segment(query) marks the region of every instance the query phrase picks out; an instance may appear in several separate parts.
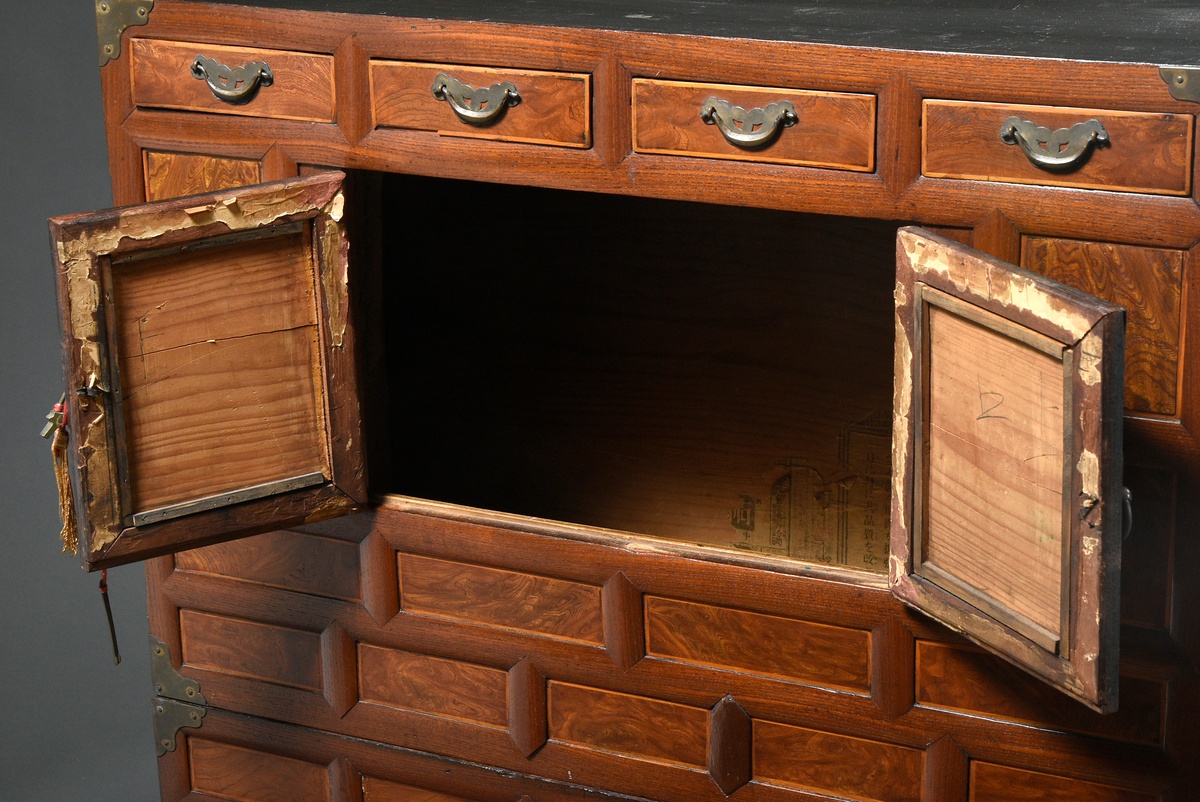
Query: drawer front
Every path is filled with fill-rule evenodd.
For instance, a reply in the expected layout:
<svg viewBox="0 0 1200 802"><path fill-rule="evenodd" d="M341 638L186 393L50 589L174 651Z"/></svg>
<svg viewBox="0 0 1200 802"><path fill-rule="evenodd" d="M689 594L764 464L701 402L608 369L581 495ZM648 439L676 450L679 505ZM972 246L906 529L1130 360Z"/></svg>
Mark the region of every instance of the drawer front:
<svg viewBox="0 0 1200 802"><path fill-rule="evenodd" d="M334 121L333 59L329 55L141 39L133 42L133 101L138 106L178 109L247 116L326 122ZM198 56L204 56L232 69L263 61L270 68L271 80L232 102L218 98L204 78L197 78L192 71Z"/></svg>
<svg viewBox="0 0 1200 802"><path fill-rule="evenodd" d="M1189 195L1193 141L1193 117L1184 115L939 100L925 100L923 110L923 175L931 177L1099 189L1169 195ZM1050 170L1035 165L1019 144L1010 144L1002 139L1001 130L1012 116L1057 133L1095 119L1102 125L1108 140L1083 149L1081 156L1073 165ZM1071 146L1064 142L1060 150L1065 151Z"/></svg>
<svg viewBox="0 0 1200 802"><path fill-rule="evenodd" d="M634 148L638 152L802 165L863 172L874 170L876 100L873 95L639 79L633 79ZM711 123L702 118L711 97L748 111L764 110L770 118L771 106L788 102L794 110L794 123L770 131L771 121L764 123L768 134L761 143L733 144L722 131L722 123L708 114ZM749 123L740 127L733 123L734 134L758 135L765 129Z"/></svg>
<svg viewBox="0 0 1200 802"><path fill-rule="evenodd" d="M376 127L431 131L444 135L583 148L591 146L590 76L586 74L513 70L395 61L372 61L370 72L373 116ZM465 92L488 89L508 82L519 99L504 103L502 88L493 92L503 105L495 114L470 122L460 119L453 106L460 101L444 91L441 97L434 95L435 80L441 84L440 75L465 86ZM489 102L483 111L492 108Z"/></svg>

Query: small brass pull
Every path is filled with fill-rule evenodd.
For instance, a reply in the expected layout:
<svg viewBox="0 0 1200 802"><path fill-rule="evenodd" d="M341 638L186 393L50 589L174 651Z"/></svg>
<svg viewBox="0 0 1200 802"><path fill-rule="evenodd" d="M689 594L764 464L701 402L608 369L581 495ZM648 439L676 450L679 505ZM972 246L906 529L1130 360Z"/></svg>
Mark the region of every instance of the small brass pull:
<svg viewBox="0 0 1200 802"><path fill-rule="evenodd" d="M771 103L764 108L746 109L714 96L704 100L699 116L706 124L716 125L728 142L737 147L751 149L763 147L771 143L781 133L782 129L796 124L798 117L793 104L786 100Z"/></svg>
<svg viewBox="0 0 1200 802"><path fill-rule="evenodd" d="M1000 130L1000 139L1007 144L1018 144L1029 160L1037 167L1052 172L1066 172L1080 167L1088 158L1093 147L1110 144L1109 135L1100 122L1094 119L1078 123L1070 127L1052 131L1047 128L1016 116L1012 116L1005 120Z"/></svg>
<svg viewBox="0 0 1200 802"><path fill-rule="evenodd" d="M1122 487L1122 539L1124 540L1128 538L1132 530L1133 524L1133 517L1132 494L1128 487Z"/></svg>
<svg viewBox="0 0 1200 802"><path fill-rule="evenodd" d="M237 105L249 102L255 95L260 87L270 86L274 79L272 71L265 61L254 61L238 67L231 68L203 55L198 55L191 67L191 73L197 80L205 80L215 97L227 103Z"/></svg>
<svg viewBox="0 0 1200 802"><path fill-rule="evenodd" d="M431 89L433 96L439 100L448 102L458 118L465 123L476 126L487 126L497 121L508 107L517 105L520 101L520 96L514 84L509 81L500 82L489 87L474 88L442 72L436 75Z"/></svg>

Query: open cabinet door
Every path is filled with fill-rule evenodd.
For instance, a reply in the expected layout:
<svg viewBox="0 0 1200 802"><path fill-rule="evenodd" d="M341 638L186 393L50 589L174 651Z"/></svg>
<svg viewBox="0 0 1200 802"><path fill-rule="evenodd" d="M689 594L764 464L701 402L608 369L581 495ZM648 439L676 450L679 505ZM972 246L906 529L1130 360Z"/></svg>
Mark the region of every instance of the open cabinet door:
<svg viewBox="0 0 1200 802"><path fill-rule="evenodd" d="M897 254L893 505L889 580L895 596L1099 711L1108 713L1117 707L1120 548L1123 499L1121 442L1125 313L1117 306L916 228L899 231Z"/></svg>
<svg viewBox="0 0 1200 802"><path fill-rule="evenodd" d="M56 218L50 224L56 260L67 394L68 459L80 551L89 570L349 512L365 502L366 488L352 332L348 322L347 247L342 226L342 173L327 174L121 209Z"/></svg>

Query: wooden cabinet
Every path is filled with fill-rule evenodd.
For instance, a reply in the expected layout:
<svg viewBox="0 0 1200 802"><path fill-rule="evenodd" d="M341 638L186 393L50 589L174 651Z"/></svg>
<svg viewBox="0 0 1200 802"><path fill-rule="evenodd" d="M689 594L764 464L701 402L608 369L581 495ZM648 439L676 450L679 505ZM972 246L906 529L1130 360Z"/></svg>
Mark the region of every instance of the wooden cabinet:
<svg viewBox="0 0 1200 802"><path fill-rule="evenodd" d="M202 529L203 547L150 561L151 631L205 697L204 719L160 757L164 799L464 800L635 799L1184 800L1195 794L1200 600L1186 572L1199 556L1195 244L1200 234L1192 177L1195 103L1174 97L1158 66L1185 58L1174 39L1127 49L1073 38L1033 45L967 18L893 4L874 10L895 34L850 31L824 10L799 23L791 9L663 2L632 16L606 2L431 13L425 6L326 0L232 4L161 0L102 72L116 200L180 214L262 206L280 187L313 186L330 167L347 173L337 212L349 244L346 278L314 268L313 298L344 297L357 367L325 357L319 393L251 371L220 372L229 383L311 399L310 449L263 481L318 474L356 506L363 495L325 471L329 454L369 468L366 510L317 523L328 510L259 499L288 529ZM353 371L363 430L326 434L350 397L326 391ZM287 304L260 303L226 262L228 297L260 311L264 328ZM170 288L188 303L217 272L200 267ZM189 454L216 466L232 447L197 439ZM223 68L214 88L192 65L205 52ZM933 595L936 621L895 598ZM101 268L119 311L130 292ZM1126 22L1115 3L1100 3L1096 19Z"/></svg>

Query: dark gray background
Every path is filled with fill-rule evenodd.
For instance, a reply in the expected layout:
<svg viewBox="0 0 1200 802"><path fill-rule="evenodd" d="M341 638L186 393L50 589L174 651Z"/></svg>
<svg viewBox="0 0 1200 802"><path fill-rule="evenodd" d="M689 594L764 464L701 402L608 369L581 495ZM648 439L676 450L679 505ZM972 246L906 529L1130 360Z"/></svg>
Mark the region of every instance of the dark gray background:
<svg viewBox="0 0 1200 802"><path fill-rule="evenodd" d="M150 705L145 586L140 566L110 570L109 583L124 662L113 666L96 575L83 574L77 560L59 554L57 498L47 441L37 436L44 416L62 391L53 277L46 222L49 216L110 206L111 196L102 118L93 0L9 0L0 19L0 74L3 78L0 124L3 167L0 182L0 580L0 802L138 802L158 799Z"/></svg>

